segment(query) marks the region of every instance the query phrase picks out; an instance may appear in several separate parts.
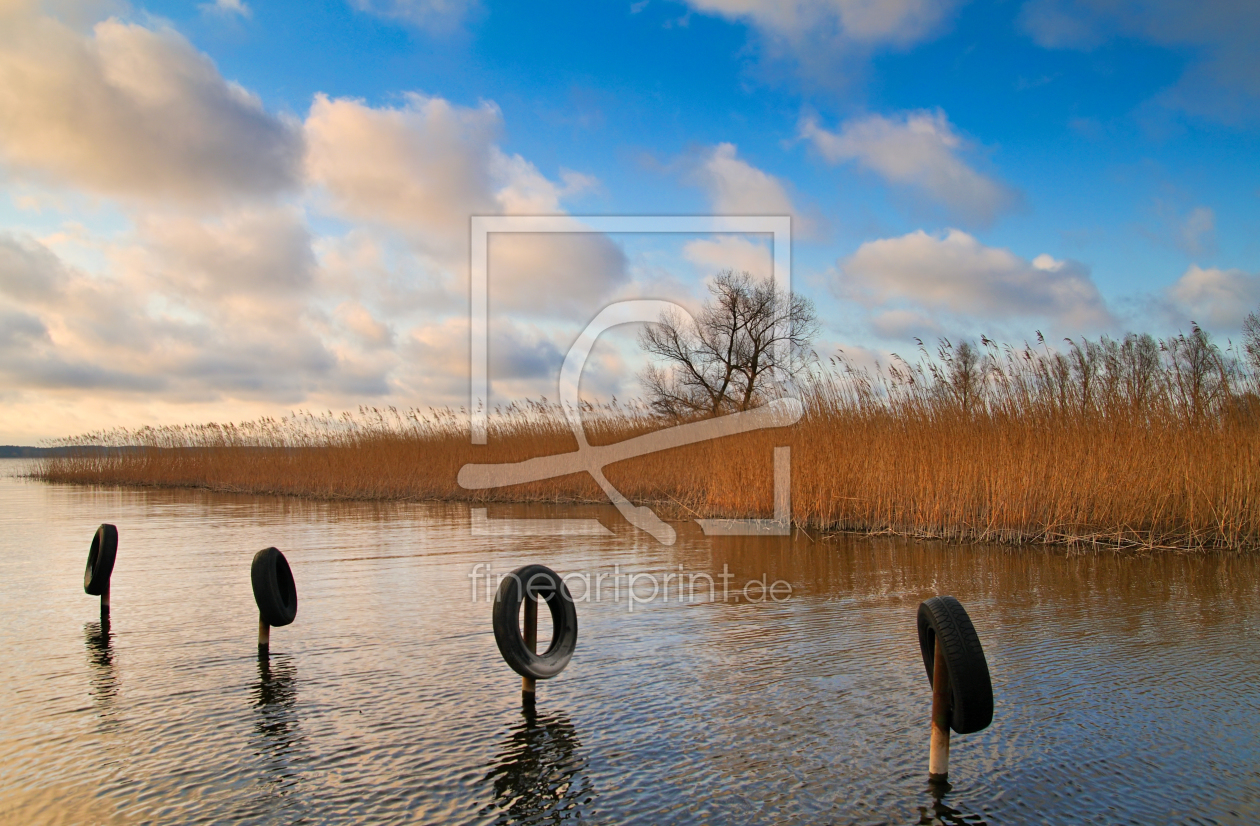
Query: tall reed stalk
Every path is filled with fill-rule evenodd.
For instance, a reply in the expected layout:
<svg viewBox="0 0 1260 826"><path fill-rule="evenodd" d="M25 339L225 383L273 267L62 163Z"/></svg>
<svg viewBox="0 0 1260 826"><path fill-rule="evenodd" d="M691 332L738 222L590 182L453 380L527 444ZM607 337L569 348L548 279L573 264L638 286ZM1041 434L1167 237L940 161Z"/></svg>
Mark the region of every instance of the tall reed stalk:
<svg viewBox="0 0 1260 826"><path fill-rule="evenodd" d="M758 431L630 459L605 469L609 480L634 502L651 504L668 518L770 516L773 500L773 447L791 446L793 520L807 529L902 534L965 541L1088 544L1191 550L1260 548L1260 402L1255 377L1194 327L1191 334L1159 341L1147 336L1072 342L1061 348L941 342L936 352L870 370L857 369L841 356L820 364L798 384L806 414L795 427ZM303 413L242 423L109 430L57 441L70 453L45 459L36 475L50 481L88 484L181 487L326 498L565 502L606 502L589 475L580 474L489 491L466 491L455 482L463 463L506 462L576 450L577 443L558 405L530 400L492 410L488 446L470 444L466 411L362 408L356 413ZM654 416L645 404L584 404L583 419L591 444L607 444L677 423Z"/></svg>

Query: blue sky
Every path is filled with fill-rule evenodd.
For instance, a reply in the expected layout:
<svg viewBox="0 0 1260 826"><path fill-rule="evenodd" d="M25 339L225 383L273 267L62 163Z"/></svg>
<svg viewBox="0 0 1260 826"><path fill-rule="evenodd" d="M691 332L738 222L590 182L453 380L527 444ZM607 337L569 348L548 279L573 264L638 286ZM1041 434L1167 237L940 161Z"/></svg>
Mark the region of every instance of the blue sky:
<svg viewBox="0 0 1260 826"><path fill-rule="evenodd" d="M824 323L819 352L841 348L863 362L914 349L913 337L989 335L1004 340L1148 331L1165 336L1198 321L1224 341L1260 303L1260 8L1253 3L1156 0L1031 0L991 3L921 0L689 0L685 2L502 4L441 0L362 0L317 4L230 0L202 3L0 2L0 442L25 442L108 426L254 417L292 409L461 404L468 390L467 228L469 214L793 214L793 284L816 301ZM579 243L541 239L501 249L491 348L496 400L549 393L562 352L603 302L645 295L695 304L715 270L769 260L759 238L606 238ZM633 336L623 332L598 351L588 376L591 392L635 393Z"/></svg>

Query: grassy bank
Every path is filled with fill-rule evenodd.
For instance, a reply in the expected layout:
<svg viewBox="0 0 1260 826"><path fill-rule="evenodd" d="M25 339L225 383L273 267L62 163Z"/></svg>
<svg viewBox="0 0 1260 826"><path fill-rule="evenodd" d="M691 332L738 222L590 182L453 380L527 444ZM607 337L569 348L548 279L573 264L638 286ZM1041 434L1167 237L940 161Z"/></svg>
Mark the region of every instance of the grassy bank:
<svg viewBox="0 0 1260 826"><path fill-rule="evenodd" d="M917 361L864 372L834 359L800 385L806 415L791 428L758 431L627 460L606 468L607 478L633 502L652 504L665 518L771 515L773 446L791 445L793 520L816 530L885 532L959 540L1022 543L1087 543L1191 550L1260 548L1260 404L1253 376L1197 333L1160 342L1145 337L1074 344L1057 353L1045 347L947 346ZM565 502L608 501L588 475L580 474L489 491L464 491L455 480L463 463L508 462L576 450L576 441L557 407L527 402L493 412L488 446L470 445L466 417L457 412L362 409L356 414L305 414L235 425L203 425L109 431L63 440L59 445L143 446L142 450L48 457L38 473L49 481L135 486L154 485L328 498ZM671 425L636 406L603 405L583 411L590 443L606 444Z"/></svg>

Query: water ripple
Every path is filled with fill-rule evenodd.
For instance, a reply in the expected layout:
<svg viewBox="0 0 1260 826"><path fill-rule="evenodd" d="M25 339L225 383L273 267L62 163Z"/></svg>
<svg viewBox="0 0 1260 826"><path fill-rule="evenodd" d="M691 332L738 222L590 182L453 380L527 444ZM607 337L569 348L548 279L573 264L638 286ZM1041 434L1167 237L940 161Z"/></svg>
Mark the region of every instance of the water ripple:
<svg viewBox="0 0 1260 826"><path fill-rule="evenodd" d="M471 537L463 506L337 504L179 492L74 489L3 478L0 487L0 688L5 716L0 732L0 821L20 823L694 823L1249 823L1260 820L1260 657L1260 565L1255 558L1087 555L867 540L709 540L682 525L679 544L667 549L620 527L613 536L554 540ZM534 560L561 571L730 572L736 584L765 575L791 583L794 596L783 602L579 603L581 637L570 669L541 686L536 710L521 709L518 678L501 662L490 629L488 602L470 600L470 570L482 562L501 572ZM937 797L925 782L929 697L913 624L918 601L944 591L959 597L977 622L994 678L997 710L992 728L954 740L950 790ZM271 544L286 551L302 595L297 623L273 630L271 657L258 659L248 571L253 552ZM120 526L120 548L108 621L81 591L82 565L93 529L104 520Z"/></svg>

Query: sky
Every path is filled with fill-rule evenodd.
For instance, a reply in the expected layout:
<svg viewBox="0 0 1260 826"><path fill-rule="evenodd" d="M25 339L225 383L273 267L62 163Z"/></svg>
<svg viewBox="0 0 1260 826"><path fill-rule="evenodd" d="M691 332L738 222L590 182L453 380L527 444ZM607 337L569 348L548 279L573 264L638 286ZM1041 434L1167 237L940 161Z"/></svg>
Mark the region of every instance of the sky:
<svg viewBox="0 0 1260 826"><path fill-rule="evenodd" d="M1174 0L652 0L531 4L443 0L136 2L0 0L0 444L24 444L111 427L240 420L304 410L468 405L470 215L791 215L792 288L814 300L821 324L815 351L869 364L917 351L916 341L980 336L1011 342L1144 332L1167 336L1200 324L1227 346L1260 298L1260 3ZM615 235L493 236L490 245L490 404L555 394L557 371L569 346L600 308L617 299L652 297L697 308L713 275L726 268L769 274L767 236ZM635 397L642 360L630 329L603 338L588 363L582 391L598 397Z"/></svg>

